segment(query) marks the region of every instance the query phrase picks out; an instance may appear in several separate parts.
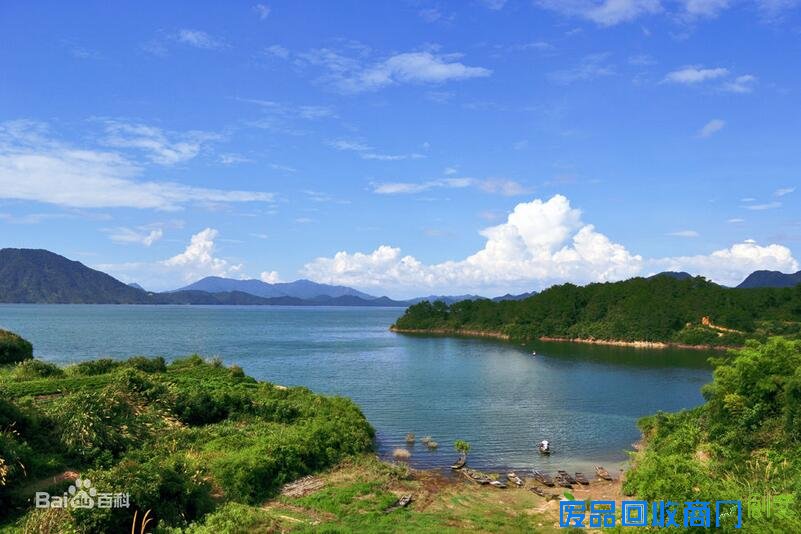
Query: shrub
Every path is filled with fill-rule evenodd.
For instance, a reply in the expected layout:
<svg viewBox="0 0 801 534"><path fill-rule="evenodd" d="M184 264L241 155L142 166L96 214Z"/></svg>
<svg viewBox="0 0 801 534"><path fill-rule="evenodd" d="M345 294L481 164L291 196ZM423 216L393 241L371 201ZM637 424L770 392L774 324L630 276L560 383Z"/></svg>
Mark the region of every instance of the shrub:
<svg viewBox="0 0 801 534"><path fill-rule="evenodd" d="M31 343L16 334L4 330L0 330L0 364L16 363L33 358L33 349Z"/></svg>
<svg viewBox="0 0 801 534"><path fill-rule="evenodd" d="M69 366L66 370L67 374L81 376L91 376L105 374L110 372L118 368L122 365L122 362L116 361L109 358L102 358L104 359L93 360L82 362Z"/></svg>
<svg viewBox="0 0 801 534"><path fill-rule="evenodd" d="M143 356L137 356L128 359L123 365L148 373L161 373L166 372L166 363L163 357L148 358Z"/></svg>
<svg viewBox="0 0 801 534"><path fill-rule="evenodd" d="M64 370L54 364L35 359L31 359L18 363L15 367L13 371L14 378L21 381L38 379L43 378L59 378L64 376Z"/></svg>

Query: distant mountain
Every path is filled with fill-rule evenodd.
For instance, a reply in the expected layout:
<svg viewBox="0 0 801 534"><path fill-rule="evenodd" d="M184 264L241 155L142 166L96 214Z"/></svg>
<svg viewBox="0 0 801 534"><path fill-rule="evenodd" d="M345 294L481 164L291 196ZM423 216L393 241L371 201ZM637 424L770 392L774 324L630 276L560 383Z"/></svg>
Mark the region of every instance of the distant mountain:
<svg viewBox="0 0 801 534"><path fill-rule="evenodd" d="M146 292L127 285L104 273L46 250L0 248L0 302L17 303L147 303L149 299Z"/></svg>
<svg viewBox="0 0 801 534"><path fill-rule="evenodd" d="M288 283L282 283L270 284L257 279L241 280L210 276L180 289L177 291L195 290L216 293L238 291L265 298L282 297L294 297L300 299L313 299L320 296L334 297L353 296L368 300L376 297L348 287L322 284L303 279Z"/></svg>
<svg viewBox="0 0 801 534"><path fill-rule="evenodd" d="M141 290L142 291L146 291L142 286L137 283L133 282L133 283L126 284L130 287Z"/></svg>
<svg viewBox="0 0 801 534"><path fill-rule="evenodd" d="M536 290L529 292L516 295L508 294L491 299L496 302L505 301L512 301L523 300L527 298L531 297L537 294Z"/></svg>
<svg viewBox="0 0 801 534"><path fill-rule="evenodd" d="M787 287L793 287L801 283L801 271L791 274L787 274L776 271L760 270L752 273L742 282L736 287L743 288L776 287L776 288Z"/></svg>
<svg viewBox="0 0 801 534"><path fill-rule="evenodd" d="M481 300L487 298L477 295L466 294L464 295L447 296L445 295L431 295L423 297L418 297L410 299L406 301L409 305L415 304L426 300L430 302L443 301L448 305L465 300Z"/></svg>
<svg viewBox="0 0 801 534"><path fill-rule="evenodd" d="M406 307L408 303L383 297L376 298L346 287L325 285L303 280L287 284L272 285L286 287L300 295L306 295L318 291L328 291L334 295L319 294L309 297L283 295L264 297L238 290L220 291L208 291L189 289L160 293L147 292L137 284L126 284L106 274L46 250L20 249L0 249L0 303L142 304L221 305L275 305L308 306L382 306ZM214 287L215 279L205 279ZM255 281L235 281L236 282L263 282Z"/></svg>
<svg viewBox="0 0 801 534"><path fill-rule="evenodd" d="M667 271L661 272L654 275L648 278L652 278L660 276L665 276L673 278L677 280L683 280L688 279L694 277L692 275L686 272Z"/></svg>

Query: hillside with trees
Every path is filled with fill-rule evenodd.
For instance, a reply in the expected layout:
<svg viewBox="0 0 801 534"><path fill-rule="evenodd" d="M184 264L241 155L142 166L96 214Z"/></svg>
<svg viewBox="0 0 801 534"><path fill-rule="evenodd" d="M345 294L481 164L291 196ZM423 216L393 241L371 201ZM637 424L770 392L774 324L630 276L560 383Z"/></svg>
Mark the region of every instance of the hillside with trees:
<svg viewBox="0 0 801 534"><path fill-rule="evenodd" d="M801 285L793 288L763 288L741 289L723 287L699 277L680 279L669 276L658 276L650 278L636 278L616 283L596 283L581 287L571 284L556 285L525 300L496 302L486 300L464 301L448 305L442 302L422 302L408 308L393 326L393 330L447 333L457 334L461 331L496 333L517 341L529 341L544 337L555 338L661 342L671 342L692 345L742 345L747 337L763 339L772 334L798 336L801 329ZM712 326L701 324L702 317L709 317Z"/></svg>

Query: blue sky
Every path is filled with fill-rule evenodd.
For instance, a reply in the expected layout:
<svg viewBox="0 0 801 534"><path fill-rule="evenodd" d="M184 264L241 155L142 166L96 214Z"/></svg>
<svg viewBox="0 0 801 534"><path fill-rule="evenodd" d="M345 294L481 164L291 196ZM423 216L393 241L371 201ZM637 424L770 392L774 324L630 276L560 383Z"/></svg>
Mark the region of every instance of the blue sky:
<svg viewBox="0 0 801 534"><path fill-rule="evenodd" d="M801 8L792 0L582 0L422 2L138 2L129 4L44 2L2 3L0 16L0 246L46 248L151 289L171 289L208 274L287 281L302 276L398 297L434 292L501 293L539 288L561 281L611 280L668 269L683 269L731 284L756 268L797 270L801 227L798 186L801 176Z"/></svg>

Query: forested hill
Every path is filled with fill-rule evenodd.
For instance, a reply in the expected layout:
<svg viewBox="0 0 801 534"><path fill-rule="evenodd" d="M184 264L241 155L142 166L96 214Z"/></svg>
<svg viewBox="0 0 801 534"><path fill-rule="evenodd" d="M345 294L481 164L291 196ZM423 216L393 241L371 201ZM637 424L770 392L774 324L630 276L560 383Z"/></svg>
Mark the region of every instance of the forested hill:
<svg viewBox="0 0 801 534"><path fill-rule="evenodd" d="M516 340L529 340L545 337L606 340L675 342L696 345L712 344L740 345L746 337L761 337L770 334L798 335L801 318L801 287L740 289L721 287L700 277L683 279L667 276L659 276L651 278L636 278L616 283L596 283L581 287L571 284L554 286L525 300L497 302L487 300L465 301L449 305L442 302L423 302L410 307L392 329L449 332L465 330L502 334ZM711 318L712 325L701 325L704 316Z"/></svg>
<svg viewBox="0 0 801 534"><path fill-rule="evenodd" d="M105 273L89 268L82 264L46 250L4 248L0 250L0 302L29 303L130 303L136 304L149 302L148 294L144 291L127 285Z"/></svg>

